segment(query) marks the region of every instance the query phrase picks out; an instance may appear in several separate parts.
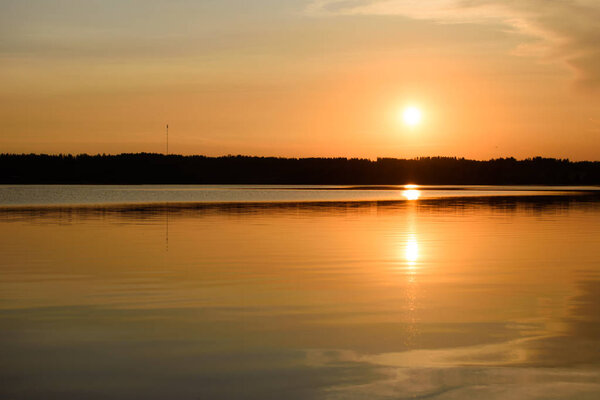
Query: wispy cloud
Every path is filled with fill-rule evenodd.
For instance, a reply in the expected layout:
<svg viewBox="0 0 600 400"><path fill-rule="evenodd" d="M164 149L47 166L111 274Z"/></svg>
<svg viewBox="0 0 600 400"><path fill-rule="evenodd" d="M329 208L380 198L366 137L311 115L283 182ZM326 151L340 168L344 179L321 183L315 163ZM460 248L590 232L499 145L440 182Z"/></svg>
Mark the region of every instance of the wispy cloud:
<svg viewBox="0 0 600 400"><path fill-rule="evenodd" d="M600 2L596 0L406 0L313 0L306 10L312 14L345 15L399 15L417 19L433 20L442 23L484 23L495 22L504 24L508 27L527 36L530 40L525 41L517 50L519 54L525 54L563 61L574 70L578 84L588 88L600 86Z"/></svg>

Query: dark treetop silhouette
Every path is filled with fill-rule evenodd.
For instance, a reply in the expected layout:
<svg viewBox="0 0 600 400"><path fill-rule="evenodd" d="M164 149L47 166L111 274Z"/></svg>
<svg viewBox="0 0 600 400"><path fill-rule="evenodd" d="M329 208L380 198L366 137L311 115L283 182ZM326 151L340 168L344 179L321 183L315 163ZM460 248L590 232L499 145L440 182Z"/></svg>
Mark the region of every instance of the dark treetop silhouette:
<svg viewBox="0 0 600 400"><path fill-rule="evenodd" d="M216 184L403 184L408 183L431 184L556 184L585 185L600 184L600 162L572 162L566 159L536 158L521 160L506 158L481 161L447 157L425 157L414 159L379 158L375 161L355 158L291 158L232 156L214 157L170 155L140 153L113 155L66 155L0 154L0 183L6 183L121 184L163 183Z"/></svg>

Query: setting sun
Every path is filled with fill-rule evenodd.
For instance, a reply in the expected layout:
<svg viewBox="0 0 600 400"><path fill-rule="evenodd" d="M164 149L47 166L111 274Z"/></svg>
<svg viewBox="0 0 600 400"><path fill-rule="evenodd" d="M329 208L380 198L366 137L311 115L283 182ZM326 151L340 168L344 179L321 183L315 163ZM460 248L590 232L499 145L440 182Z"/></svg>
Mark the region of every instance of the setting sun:
<svg viewBox="0 0 600 400"><path fill-rule="evenodd" d="M402 119L405 124L412 127L417 125L421 122L422 118L422 114L420 109L411 106L404 109L402 115Z"/></svg>

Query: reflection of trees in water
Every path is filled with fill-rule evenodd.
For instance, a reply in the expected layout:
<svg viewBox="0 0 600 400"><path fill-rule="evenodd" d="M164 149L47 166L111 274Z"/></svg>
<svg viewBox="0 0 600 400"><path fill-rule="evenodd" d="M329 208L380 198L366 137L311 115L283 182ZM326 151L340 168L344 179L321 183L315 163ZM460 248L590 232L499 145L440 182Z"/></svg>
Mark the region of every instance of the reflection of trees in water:
<svg viewBox="0 0 600 400"><path fill-rule="evenodd" d="M171 218L226 214L235 216L285 213L316 215L320 214L333 215L348 215L366 213L374 209L379 213L393 213L404 210L436 214L442 214L447 212L489 210L500 213L531 212L538 214L549 214L554 215L571 209L600 210L600 196L592 194L572 195L512 196L459 197L439 199L422 199L409 204L404 200L374 201L259 202L221 203L179 203L175 202L161 203L68 206L0 207L0 217L4 220L17 220L37 218L62 219L77 218L82 220L106 217L139 220L162 218L168 213Z"/></svg>

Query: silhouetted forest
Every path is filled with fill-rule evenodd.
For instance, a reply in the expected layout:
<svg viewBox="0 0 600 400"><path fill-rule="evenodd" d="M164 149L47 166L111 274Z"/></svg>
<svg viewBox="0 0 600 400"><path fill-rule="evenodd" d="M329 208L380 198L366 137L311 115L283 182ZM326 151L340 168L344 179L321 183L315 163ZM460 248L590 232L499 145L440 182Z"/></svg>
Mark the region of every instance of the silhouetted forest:
<svg viewBox="0 0 600 400"><path fill-rule="evenodd" d="M534 158L519 160L512 158L502 158L485 161L446 157L423 157L415 159L380 158L375 161L355 158L292 158L229 156L218 157L167 155L147 153L112 155L70 155L0 154L0 183L124 184L156 184L163 183L194 184L403 184L407 183L430 184L556 184L583 185L600 184L600 162L572 162L566 159Z"/></svg>

